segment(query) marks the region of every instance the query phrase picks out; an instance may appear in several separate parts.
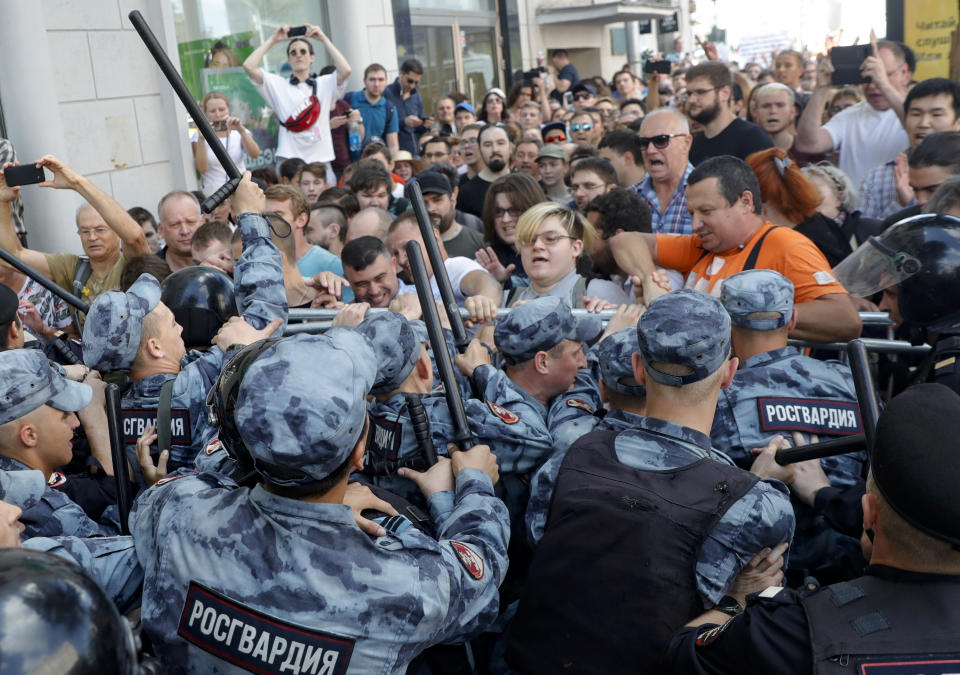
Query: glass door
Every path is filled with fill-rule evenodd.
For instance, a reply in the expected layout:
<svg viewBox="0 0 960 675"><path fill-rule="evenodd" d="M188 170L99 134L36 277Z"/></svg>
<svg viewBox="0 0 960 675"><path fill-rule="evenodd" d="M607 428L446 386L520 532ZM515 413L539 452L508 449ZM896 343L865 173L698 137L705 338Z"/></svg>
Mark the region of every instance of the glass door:
<svg viewBox="0 0 960 675"><path fill-rule="evenodd" d="M400 57L400 62L409 57L417 58L423 63L424 71L419 87L427 114L432 113L437 100L448 93L458 89L458 71L454 40L454 33L450 26L413 26L412 30L415 52L406 57Z"/></svg>
<svg viewBox="0 0 960 675"><path fill-rule="evenodd" d="M494 27L480 26L466 26L460 25L459 30L464 79L463 90L476 105L481 103L486 92L492 88L501 86L496 31Z"/></svg>

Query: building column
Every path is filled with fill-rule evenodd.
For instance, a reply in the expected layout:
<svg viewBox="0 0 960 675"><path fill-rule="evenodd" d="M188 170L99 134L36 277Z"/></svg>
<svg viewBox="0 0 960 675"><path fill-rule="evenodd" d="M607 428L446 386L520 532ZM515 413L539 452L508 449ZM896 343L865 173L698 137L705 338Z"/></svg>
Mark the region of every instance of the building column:
<svg viewBox="0 0 960 675"><path fill-rule="evenodd" d="M366 0L362 2L328 2L328 9L330 28L329 37L351 66L352 72L346 90L357 90L362 88L363 70L372 63L379 63L387 69L389 81L397 72L398 68L396 38L394 28L391 0Z"/></svg>

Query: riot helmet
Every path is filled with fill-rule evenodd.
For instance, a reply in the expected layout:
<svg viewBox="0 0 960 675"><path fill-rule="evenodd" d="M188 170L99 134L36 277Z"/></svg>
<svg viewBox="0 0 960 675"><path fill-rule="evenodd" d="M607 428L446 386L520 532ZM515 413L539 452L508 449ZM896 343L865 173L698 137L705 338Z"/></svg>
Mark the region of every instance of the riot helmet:
<svg viewBox="0 0 960 675"><path fill-rule="evenodd" d="M213 267L203 266L190 266L175 272L166 278L162 284L161 300L173 313L177 321L183 328L182 338L187 348L209 347L213 338L222 325L231 317L237 315L233 283L227 275Z"/></svg>

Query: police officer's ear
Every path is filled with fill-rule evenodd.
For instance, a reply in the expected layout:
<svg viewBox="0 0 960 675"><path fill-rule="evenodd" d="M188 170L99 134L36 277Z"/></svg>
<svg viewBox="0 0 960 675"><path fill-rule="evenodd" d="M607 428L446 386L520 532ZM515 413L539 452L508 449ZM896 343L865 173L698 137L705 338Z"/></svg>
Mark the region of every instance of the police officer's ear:
<svg viewBox="0 0 960 675"><path fill-rule="evenodd" d="M424 393L428 393L432 390L433 378L433 365L425 346L422 346L420 355L415 365L414 370L418 379L427 386Z"/></svg>
<svg viewBox="0 0 960 675"><path fill-rule="evenodd" d="M364 467L364 461L370 425L368 417L364 422L364 429L361 435L351 453L350 458L350 465L354 470L362 471Z"/></svg>
<svg viewBox="0 0 960 675"><path fill-rule="evenodd" d="M602 379L599 383L599 389L601 400L604 404L609 402L609 391L606 386Z"/></svg>
<svg viewBox="0 0 960 675"><path fill-rule="evenodd" d="M533 359L533 364L536 371L539 374L545 375L549 373L549 353L546 351L538 351Z"/></svg>
<svg viewBox="0 0 960 675"><path fill-rule="evenodd" d="M787 325L787 331L788 335L793 332L797 324L798 320L798 313L795 305L794 309L791 315L791 318Z"/></svg>
<svg viewBox="0 0 960 675"><path fill-rule="evenodd" d="M641 356L638 352L632 353L632 364L634 379L641 386L646 386L646 371Z"/></svg>
<svg viewBox="0 0 960 675"><path fill-rule="evenodd" d="M739 366L739 357L732 357L724 363L721 368L725 369L721 381L721 389L725 389L730 386Z"/></svg>

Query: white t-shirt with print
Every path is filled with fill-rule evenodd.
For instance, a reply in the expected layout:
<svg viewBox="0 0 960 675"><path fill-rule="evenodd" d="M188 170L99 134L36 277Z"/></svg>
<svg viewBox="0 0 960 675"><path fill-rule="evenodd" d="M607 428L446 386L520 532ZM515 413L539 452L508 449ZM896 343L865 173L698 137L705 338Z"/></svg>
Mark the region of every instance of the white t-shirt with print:
<svg viewBox="0 0 960 675"><path fill-rule="evenodd" d="M307 130L300 132L293 132L280 125L277 152L277 157L290 158L299 157L308 163L317 161L330 162L335 158L329 121L330 111L335 104L338 93L336 72L316 78L317 88L317 98L321 106L319 115L315 123ZM308 105L312 92L312 87L303 82L291 86L289 79L261 70L263 84L254 86L272 108L278 119L285 121L297 115Z"/></svg>

